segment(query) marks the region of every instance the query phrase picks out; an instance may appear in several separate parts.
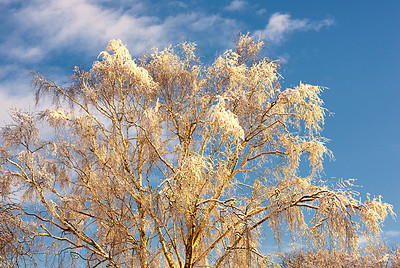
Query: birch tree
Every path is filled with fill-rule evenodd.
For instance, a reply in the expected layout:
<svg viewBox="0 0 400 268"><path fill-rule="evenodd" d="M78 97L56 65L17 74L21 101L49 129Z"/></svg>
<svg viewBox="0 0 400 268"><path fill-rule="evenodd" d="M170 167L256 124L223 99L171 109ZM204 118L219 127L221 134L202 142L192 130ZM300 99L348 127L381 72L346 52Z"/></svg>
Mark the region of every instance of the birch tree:
<svg viewBox="0 0 400 268"><path fill-rule="evenodd" d="M381 224L392 211L392 206L381 201L380 197L369 197L363 203L352 189L352 180L334 182L322 180L323 160L332 154L326 146L327 140L321 136L326 110L320 95L324 88L301 83L294 88L281 89L278 63L259 54L263 43L248 35L241 35L235 43L234 48L217 57L211 65L202 64L196 54L196 44L187 42L160 50L155 49L138 59L133 59L121 40L112 40L89 70L75 67L69 84L62 86L40 74L32 73L37 103L50 98L54 105L38 112L15 110L10 113L14 122L1 129L0 156L1 190L1 242L10 246L2 248L0 262L7 266L22 266L44 261L60 267L79 266L98 267L265 267L273 263L273 256L261 248L264 243L281 243L283 234L290 232L292 238L310 248L356 252L358 237L364 235L372 240L380 234ZM9 244L7 234L12 234L13 245ZM14 226L19 231L12 231L9 226Z"/></svg>

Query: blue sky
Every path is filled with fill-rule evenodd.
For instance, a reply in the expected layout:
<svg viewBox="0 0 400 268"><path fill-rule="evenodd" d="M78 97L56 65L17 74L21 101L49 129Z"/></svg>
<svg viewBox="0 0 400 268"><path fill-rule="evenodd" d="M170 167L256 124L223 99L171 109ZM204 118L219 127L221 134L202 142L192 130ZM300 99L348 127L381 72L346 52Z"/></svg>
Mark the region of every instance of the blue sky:
<svg viewBox="0 0 400 268"><path fill-rule="evenodd" d="M1 123L8 121L7 109L13 106L34 107L28 71L33 70L40 72L61 83L66 81L74 65L90 66L100 52L105 49L110 39L119 38L127 45L133 55L138 56L154 47L162 48L169 43L176 44L181 40L196 41L204 62L210 62L216 54L230 48L238 32L256 34L266 42L265 55L282 61L283 87L296 86L300 81L330 88L323 93L326 106L334 115L327 118L323 135L331 140L328 146L334 153L336 161L326 161L324 177L355 178L362 188L357 188L364 199L366 191L376 195L382 194L384 201L394 205L396 214L400 215L400 49L400 2L393 0L379 1L319 1L315 0L299 1L246 1L242 0L194 1L63 0L0 0L0 115ZM400 243L400 223L389 219L384 226L385 235L390 242Z"/></svg>

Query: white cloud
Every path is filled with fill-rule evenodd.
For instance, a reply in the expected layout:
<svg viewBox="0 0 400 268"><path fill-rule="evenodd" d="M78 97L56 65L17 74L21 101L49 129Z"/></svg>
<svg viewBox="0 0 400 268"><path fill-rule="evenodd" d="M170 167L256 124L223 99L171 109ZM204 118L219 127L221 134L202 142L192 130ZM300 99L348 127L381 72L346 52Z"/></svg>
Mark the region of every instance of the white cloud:
<svg viewBox="0 0 400 268"><path fill-rule="evenodd" d="M18 60L19 61L27 63L30 62L37 62L43 59L44 55L44 51L39 47L35 46L29 47L30 46L25 46L22 44L20 44L9 48L7 52L8 53L8 57L11 57Z"/></svg>
<svg viewBox="0 0 400 268"><path fill-rule="evenodd" d="M225 49L238 29L236 21L223 17L218 14L208 14L194 11L187 13L177 12L172 16L161 19L150 14L154 14L150 6L146 6L141 2L122 0L113 1L109 0L32 0L28 1L16 0L20 2L20 8L8 13L4 20L10 28L6 33L0 46L0 55L2 62L0 69L0 121L8 117L6 110L14 105L20 105L27 106L32 97L29 93L31 89L27 75L27 70L33 68L37 71L45 73L52 79L56 81L66 80L65 71L72 66L58 66L54 61L48 65L47 61L58 57L62 59L71 55L82 55L87 59L98 56L99 52L105 49L109 40L119 37L129 48L131 52L135 57L154 47L162 48L170 43L175 44L183 40L200 41L203 46L215 49ZM179 0L174 5L181 5Z"/></svg>
<svg viewBox="0 0 400 268"><path fill-rule="evenodd" d="M360 236L358 241L358 245L363 248L364 247L365 247L368 242L367 238L364 236Z"/></svg>
<svg viewBox="0 0 400 268"><path fill-rule="evenodd" d="M235 20L224 18L217 14L207 14L199 12L181 13L161 19L152 15L150 7L146 7L139 3L135 3L133 8L122 0L119 7L110 8L111 2L103 1L107 5L102 5L99 1L85 0L30 0L20 9L16 11L11 19L15 29L6 41L0 44L0 51L7 51L7 57L23 62L41 62L45 57L53 52L74 51L86 52L89 56L96 56L106 45L109 40L119 38L132 49L131 54L138 55L154 47L162 47L170 43L177 43L186 35L191 35L193 30L198 33L208 33L204 38L217 40L225 42L222 37L230 40L237 30ZM234 6L241 6L243 1L236 1ZM182 5L182 2L176 1L175 4Z"/></svg>
<svg viewBox="0 0 400 268"><path fill-rule="evenodd" d="M384 234L386 237L395 237L400 236L400 231L392 230L388 230L390 231L385 231Z"/></svg>
<svg viewBox="0 0 400 268"><path fill-rule="evenodd" d="M31 90L31 86L30 82L28 78L28 72L23 66L16 64L12 64L8 65L2 65L0 69L0 126L4 126L4 123L11 123L11 118L9 114L10 109L17 108L21 108L25 110L30 110L32 111L35 107L34 97Z"/></svg>
<svg viewBox="0 0 400 268"><path fill-rule="evenodd" d="M290 58L290 55L287 53L283 53L285 54L279 55L277 56L277 60L278 60L280 64L287 64Z"/></svg>
<svg viewBox="0 0 400 268"><path fill-rule="evenodd" d="M16 13L17 20L20 27L20 33L24 33L28 32L34 39L38 40L43 51L70 49L77 50L91 50L105 44L109 40L115 38L121 38L130 39L136 43L137 48L141 53L147 44L157 44L162 34L163 29L156 18L149 16L143 16L137 17L129 15L127 11L108 9L85 0L37 0L32 2Z"/></svg>
<svg viewBox="0 0 400 268"><path fill-rule="evenodd" d="M247 2L242 0L234 0L226 7L225 8L226 10L231 11L236 11L242 9L246 6Z"/></svg>
<svg viewBox="0 0 400 268"><path fill-rule="evenodd" d="M308 19L291 19L290 14L274 13L270 18L268 23L264 29L256 31L255 34L259 36L263 39L269 42L277 44L281 43L287 35L296 31L307 31L311 30L318 31L322 28L332 25L334 22L334 20L329 18L319 21L311 21Z"/></svg>
<svg viewBox="0 0 400 268"><path fill-rule="evenodd" d="M188 6L185 2L181 1L169 1L168 4L170 6L182 8L187 8Z"/></svg>
<svg viewBox="0 0 400 268"><path fill-rule="evenodd" d="M38 106L36 106L34 92L31 81L32 77L29 70L25 67L23 65L14 63L15 64L4 65L0 65L0 126L3 126L5 122L7 123L12 122L8 112L12 109L19 108L26 111L33 111L47 107L51 104L52 100L51 98L42 99ZM50 78L59 84L63 84L68 78L65 74L65 70L54 66L51 71Z"/></svg>
<svg viewBox="0 0 400 268"><path fill-rule="evenodd" d="M289 253L295 251L297 251L305 247L305 245L301 243L297 242L290 242L290 243L285 245L282 251L282 252Z"/></svg>
<svg viewBox="0 0 400 268"><path fill-rule="evenodd" d="M259 9L256 13L256 15L260 16L266 13L268 11L264 8Z"/></svg>
<svg viewBox="0 0 400 268"><path fill-rule="evenodd" d="M35 106L34 103L34 98L33 94L15 95L10 94L6 91L9 89L10 84L0 84L0 104L1 102L0 111L0 125L2 126L6 123L11 122L11 118L9 114L10 109L17 108L21 108L28 111L32 111ZM15 84L15 86L23 86L23 84Z"/></svg>

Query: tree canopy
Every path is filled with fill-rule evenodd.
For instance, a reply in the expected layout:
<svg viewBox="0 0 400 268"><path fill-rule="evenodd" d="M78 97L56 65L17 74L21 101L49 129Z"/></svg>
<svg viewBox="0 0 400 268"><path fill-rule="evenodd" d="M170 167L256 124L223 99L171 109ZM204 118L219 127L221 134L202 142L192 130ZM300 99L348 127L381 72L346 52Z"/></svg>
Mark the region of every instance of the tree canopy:
<svg viewBox="0 0 400 268"><path fill-rule="evenodd" d="M249 35L241 35L235 43L234 48L217 57L211 65L202 64L196 53L196 44L187 42L160 50L155 49L138 59L133 59L121 40L112 40L89 70L75 67L68 85L62 86L42 75L33 72L33 78L37 102L50 98L53 103L50 108L35 112L14 109L11 114L14 122L3 127L0 134L1 201L0 206L0 263L10 266L23 266L45 261L62 266L70 265L96 267L265 267L274 265L274 254L263 249L263 243L281 243L283 234L289 231L291 239L322 254L342 251L351 256L359 253L358 239L363 234L372 244L381 232L381 225L389 213L394 214L391 205L382 202L380 197L371 197L362 202L352 188L352 180L322 181L323 160L331 154L321 133L327 111L320 96L323 87L299 83L298 87L282 89L280 83L279 62L260 56L262 42Z"/></svg>

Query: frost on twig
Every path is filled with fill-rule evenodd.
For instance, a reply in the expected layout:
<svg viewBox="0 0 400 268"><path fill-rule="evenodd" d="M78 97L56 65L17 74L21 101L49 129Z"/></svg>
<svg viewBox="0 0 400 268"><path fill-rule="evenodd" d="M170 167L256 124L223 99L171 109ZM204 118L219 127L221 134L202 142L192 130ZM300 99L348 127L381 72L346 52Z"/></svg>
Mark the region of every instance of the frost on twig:
<svg viewBox="0 0 400 268"><path fill-rule="evenodd" d="M244 130L240 125L237 116L230 111L225 108L225 102L224 98L220 96L217 100L217 103L213 106L211 108L208 115L209 117L209 122L212 127L213 128L221 131L223 136L227 135L231 135L236 140L244 140Z"/></svg>

